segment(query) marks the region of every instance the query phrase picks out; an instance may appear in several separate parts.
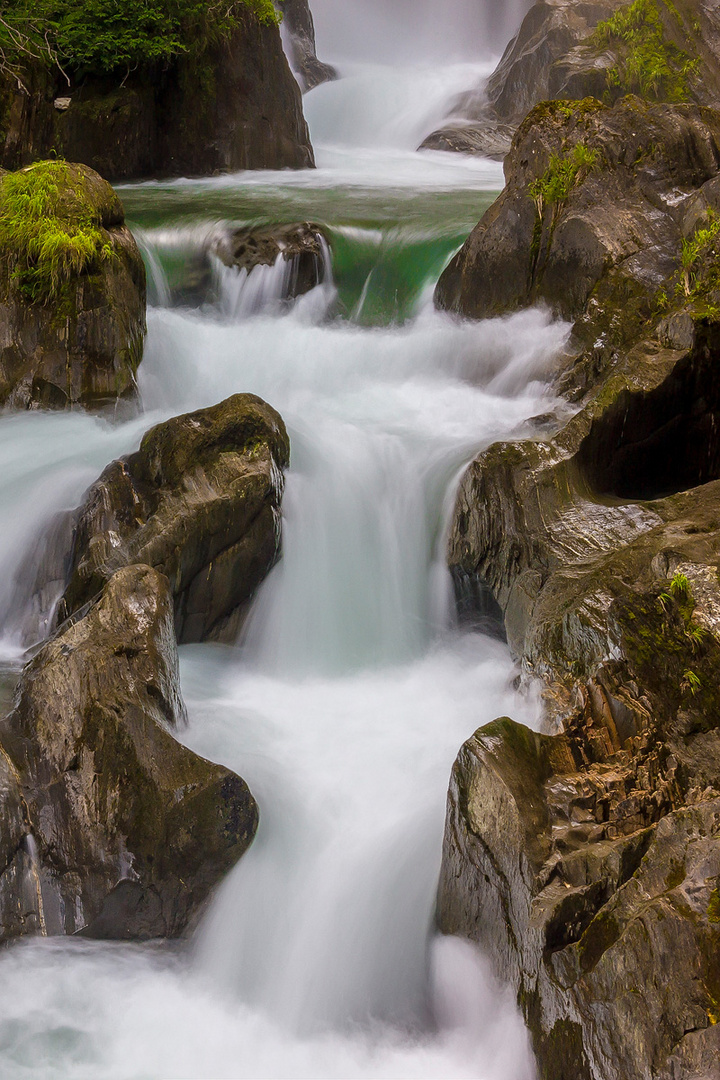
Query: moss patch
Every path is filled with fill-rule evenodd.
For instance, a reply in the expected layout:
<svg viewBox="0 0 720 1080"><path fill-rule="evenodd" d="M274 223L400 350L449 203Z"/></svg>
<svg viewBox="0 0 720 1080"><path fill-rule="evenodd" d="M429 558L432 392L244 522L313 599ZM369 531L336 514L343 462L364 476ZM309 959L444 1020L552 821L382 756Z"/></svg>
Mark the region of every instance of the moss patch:
<svg viewBox="0 0 720 1080"><path fill-rule="evenodd" d="M44 303L58 298L69 281L113 257L113 248L107 231L102 227L103 207L98 205L83 173L61 161L37 163L17 172L4 174L0 180L0 252L9 266L14 284L25 300L35 303Z"/></svg>
<svg viewBox="0 0 720 1080"><path fill-rule="evenodd" d="M591 40L597 49L610 49L617 58L607 75L608 88L621 94L636 93L645 98L679 103L690 99L689 81L697 72L698 62L668 38L662 17L663 11L677 23L679 31L683 29L682 21L674 5L667 1L661 6L658 0L635 0L632 4L620 9L612 17L598 25Z"/></svg>

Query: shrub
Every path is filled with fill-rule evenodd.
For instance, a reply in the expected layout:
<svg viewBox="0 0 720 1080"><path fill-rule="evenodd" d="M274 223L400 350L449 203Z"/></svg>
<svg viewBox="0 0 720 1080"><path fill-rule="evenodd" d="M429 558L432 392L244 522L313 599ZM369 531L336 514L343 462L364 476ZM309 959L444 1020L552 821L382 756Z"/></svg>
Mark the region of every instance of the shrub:
<svg viewBox="0 0 720 1080"><path fill-rule="evenodd" d="M37 56L44 44L44 56L52 55L63 67L75 73L109 73L166 63L177 55L202 53L208 46L229 36L239 25L243 11L250 9L264 23L278 23L279 17L271 0L11 0L5 5L4 26L0 21L0 56L4 45L8 63L16 63L24 56Z"/></svg>

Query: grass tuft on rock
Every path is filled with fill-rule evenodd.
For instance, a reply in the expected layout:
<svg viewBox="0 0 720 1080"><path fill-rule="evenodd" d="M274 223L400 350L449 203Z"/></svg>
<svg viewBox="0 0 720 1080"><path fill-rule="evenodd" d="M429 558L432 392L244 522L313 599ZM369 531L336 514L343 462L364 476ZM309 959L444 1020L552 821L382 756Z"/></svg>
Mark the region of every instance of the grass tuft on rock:
<svg viewBox="0 0 720 1080"><path fill-rule="evenodd" d="M0 180L0 252L10 267L13 283L25 300L34 303L45 303L56 298L71 279L94 268L114 255L97 207L84 191L82 182L64 161L42 161L16 172L4 174Z"/></svg>
<svg viewBox="0 0 720 1080"><path fill-rule="evenodd" d="M698 70L698 62L667 37L658 0L635 0L629 5L622 8L608 19L598 24L591 40L597 49L610 49L617 57L616 63L609 69L607 79L609 88L624 93L635 93L646 99L681 103L690 99L689 81ZM683 31L682 20L674 5L668 0L662 6Z"/></svg>

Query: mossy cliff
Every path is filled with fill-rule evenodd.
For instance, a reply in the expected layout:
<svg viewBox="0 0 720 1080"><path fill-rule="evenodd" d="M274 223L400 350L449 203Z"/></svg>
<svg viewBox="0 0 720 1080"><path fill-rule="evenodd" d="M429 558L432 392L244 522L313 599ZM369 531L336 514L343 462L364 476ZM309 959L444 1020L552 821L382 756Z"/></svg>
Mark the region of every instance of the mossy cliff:
<svg viewBox="0 0 720 1080"><path fill-rule="evenodd" d="M208 22L207 5L185 4L198 18L178 35L160 19L159 29L133 23L121 6L104 5L97 20L79 24L77 36L60 40L57 55L63 70L45 56L20 58L19 77L6 71L0 78L0 165L13 169L54 152L94 168L109 180L133 179L156 175L202 175L247 168L301 168L313 165L313 155L303 114L300 91L285 58L271 3L236 3L228 7L229 18ZM126 61L117 36L115 22L129 35Z"/></svg>
<svg viewBox="0 0 720 1080"><path fill-rule="evenodd" d="M598 101L538 106L521 126L506 164L508 186L441 281L437 297L459 312L479 316L506 312L542 300L573 323L567 353L559 362L556 386L580 406L547 437L492 446L474 461L460 484L447 556L456 576L494 598L511 648L528 675L542 680L549 735L536 735L506 720L477 732L460 753L451 785L438 906L440 928L479 940L514 985L532 1033L544 1080L711 1080L720 1053L720 940L712 906L720 872L720 470L718 371L720 348L714 252L720 165L718 114L690 105L652 105L630 97L610 107Z"/></svg>
<svg viewBox="0 0 720 1080"><path fill-rule="evenodd" d="M0 403L16 407L68 407L76 405L95 408L135 395L135 373L142 356L145 328L145 271L137 245L124 223L123 207L112 188L93 171L81 165L54 161L40 162L14 173L4 172L0 177Z"/></svg>

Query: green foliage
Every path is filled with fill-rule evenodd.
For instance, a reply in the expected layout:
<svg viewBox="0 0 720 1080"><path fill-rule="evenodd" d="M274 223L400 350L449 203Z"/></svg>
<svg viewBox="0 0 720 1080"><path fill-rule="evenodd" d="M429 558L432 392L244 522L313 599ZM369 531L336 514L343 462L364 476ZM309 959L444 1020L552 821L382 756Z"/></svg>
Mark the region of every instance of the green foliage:
<svg viewBox="0 0 720 1080"><path fill-rule="evenodd" d="M265 24L275 24L280 20L271 0L115 0L6 0L5 4L0 0L5 29L0 22L0 51L5 41L7 55L16 64L25 56L51 56L63 67L74 73L110 73L166 63L180 54L199 55L210 45L226 38L239 26L242 13L249 9ZM38 50L42 41L46 51Z"/></svg>
<svg viewBox="0 0 720 1080"><path fill-rule="evenodd" d="M589 148L578 142L567 156L553 154L546 170L541 176L529 184L528 193L535 203L537 214L534 227L530 255L530 279L536 280L545 227L545 210L550 207L551 215L546 249L549 251L560 211L565 204L572 190L580 184L599 162L599 154L597 150Z"/></svg>
<svg viewBox="0 0 720 1080"><path fill-rule="evenodd" d="M538 215L541 219L546 206L558 207L566 202L572 189L581 183L592 169L596 167L599 157L597 150L589 148L579 142L573 148L572 152L565 157L556 154L551 157L549 165L544 174L529 185L528 192L536 205Z"/></svg>
<svg viewBox="0 0 720 1080"><path fill-rule="evenodd" d="M708 916L711 923L720 923L720 889L716 888L711 894L708 910Z"/></svg>
<svg viewBox="0 0 720 1080"><path fill-rule="evenodd" d="M44 303L58 297L63 287L72 277L92 269L114 255L107 234L100 225L98 214L63 161L43 161L16 172L4 174L0 183L0 250L9 261L16 287L27 301Z"/></svg>
<svg viewBox="0 0 720 1080"><path fill-rule="evenodd" d="M617 61L608 73L608 85L625 93L636 93L645 98L673 102L687 101L689 97L689 80L697 73L698 62L667 38L657 0L635 0L631 4L617 11L611 18L598 24L592 39L595 46L601 49L611 48L617 56ZM682 21L673 4L668 1L663 5L682 30Z"/></svg>
<svg viewBox="0 0 720 1080"><path fill-rule="evenodd" d="M695 605L689 580L685 574L677 571L670 582L669 588L660 593L657 601L665 614L676 612L679 616L680 636L689 645L693 655L699 652L707 637L707 630L693 620ZM702 687L702 680L692 669L688 668L682 672L680 688L684 692L689 692L693 697Z"/></svg>
<svg viewBox="0 0 720 1080"><path fill-rule="evenodd" d="M720 288L720 270L718 266L718 255L720 251L720 216L712 210L707 214L707 224L697 230L692 237L683 240L680 263L680 278L675 291L695 306L699 314L714 315L717 304L710 296Z"/></svg>

